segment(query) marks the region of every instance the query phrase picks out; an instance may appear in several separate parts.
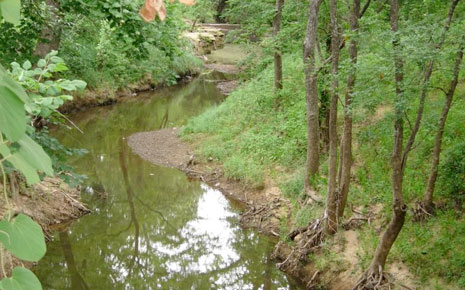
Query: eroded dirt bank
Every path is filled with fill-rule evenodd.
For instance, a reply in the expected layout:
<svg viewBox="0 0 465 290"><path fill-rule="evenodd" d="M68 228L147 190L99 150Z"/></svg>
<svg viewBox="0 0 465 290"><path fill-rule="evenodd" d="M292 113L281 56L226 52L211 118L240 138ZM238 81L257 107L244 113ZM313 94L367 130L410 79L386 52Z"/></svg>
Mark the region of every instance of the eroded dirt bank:
<svg viewBox="0 0 465 290"><path fill-rule="evenodd" d="M29 187L15 182L13 186L15 192L9 199L9 204L14 216L21 213L30 217L39 224L42 228L47 240L53 232L67 227L69 223L85 214L90 212L84 204L80 201L80 193L78 189L72 188L58 177L47 177L41 182ZM8 276L16 265L23 265L30 268L34 265L33 263L21 261L4 251L5 261L5 269ZM0 218L3 218L7 212L7 205L2 195L0 199ZM3 192L3 188L0 184L0 191ZM3 275L0 270L0 279Z"/></svg>

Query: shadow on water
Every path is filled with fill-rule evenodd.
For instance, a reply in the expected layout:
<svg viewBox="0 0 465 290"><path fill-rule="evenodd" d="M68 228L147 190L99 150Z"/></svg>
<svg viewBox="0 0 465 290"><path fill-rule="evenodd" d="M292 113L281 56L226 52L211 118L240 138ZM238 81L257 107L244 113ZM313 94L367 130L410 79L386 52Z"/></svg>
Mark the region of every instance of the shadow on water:
<svg viewBox="0 0 465 290"><path fill-rule="evenodd" d="M72 119L85 133L81 134L75 130L56 128L53 134L69 147L86 148L91 153L71 161L77 172L88 176L83 191L83 199L92 208L93 213L79 219L65 232L58 233L48 245L47 255L41 260L35 271L46 289L298 289L291 279L277 270L270 256L275 242L250 230L244 230L240 227L238 210L221 193L198 181L191 181L180 171L151 164L132 153L125 140L130 135L136 132L184 125L189 118L221 102L223 98L216 87L217 74L209 80L208 75L187 84L141 95L109 107L96 108L72 115Z"/></svg>

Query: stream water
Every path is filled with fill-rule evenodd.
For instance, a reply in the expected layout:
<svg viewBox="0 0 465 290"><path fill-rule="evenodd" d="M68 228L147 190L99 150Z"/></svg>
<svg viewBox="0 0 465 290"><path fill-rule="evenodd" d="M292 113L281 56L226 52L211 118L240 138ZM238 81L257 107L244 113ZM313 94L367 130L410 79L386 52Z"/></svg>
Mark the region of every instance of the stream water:
<svg viewBox="0 0 465 290"><path fill-rule="evenodd" d="M62 128L55 130L54 135L68 147L89 149L89 154L71 161L77 172L89 176L83 187L83 201L87 203L93 212L77 220L65 231L57 233L48 245L47 254L39 263L35 270L45 289L299 289L294 282L277 269L270 256L275 242L251 230L243 230L239 224L239 207L228 200L219 192L198 181L190 180L180 171L151 164L132 153L125 140L128 136L136 132L183 126L189 118L221 102L223 98L216 87L215 80L224 79L224 75L216 73L198 78L190 83L153 92L149 92L108 107L99 107L69 116L85 133Z"/></svg>

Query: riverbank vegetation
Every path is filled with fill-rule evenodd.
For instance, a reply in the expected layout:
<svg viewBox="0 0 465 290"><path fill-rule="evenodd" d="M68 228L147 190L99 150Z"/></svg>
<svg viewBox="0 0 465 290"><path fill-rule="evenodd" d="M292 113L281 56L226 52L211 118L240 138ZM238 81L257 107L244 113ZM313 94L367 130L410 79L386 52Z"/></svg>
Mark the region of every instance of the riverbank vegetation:
<svg viewBox="0 0 465 290"><path fill-rule="evenodd" d="M179 36L188 26L182 19L183 9L179 3L166 3L171 15L166 20L146 23L139 17L139 10L144 1L76 1L72 0L44 1L26 1L21 1L21 19L17 26L9 23L2 24L0 28L0 63L7 67L14 61L20 63L29 60L33 62L53 50L57 50L59 55L69 67L68 71L62 73L62 77L84 80L88 85L88 90L96 91L93 95L101 102L106 102L105 96L113 96L119 90L131 87L136 88L144 85L148 88L164 84L171 85L176 83L182 76L197 73L202 63L194 56L190 44Z"/></svg>
<svg viewBox="0 0 465 290"><path fill-rule="evenodd" d="M97 103L107 103L118 91L175 84L181 77L198 71L201 61L194 56L191 45L179 36L182 31L194 28L197 22L213 21L241 24L241 28L229 34L228 39L249 45L253 53L239 65L246 68L241 74L242 83L224 102L193 119L183 129L182 136L196 145L198 154L204 161L220 164L227 178L241 182L253 191L277 186L286 200L274 199L273 207L289 206L279 217L280 233L270 232L281 239L276 252L280 268L300 278L308 288L349 286L355 289L381 289L393 286L426 289L465 289L465 223L464 219L465 169L464 85L463 52L465 45L465 6L462 0L441 1L379 0L266 0L199 0L193 8L171 1L148 1L140 11L143 1L84 0L20 1L0 1L0 111L0 160L3 219L0 223L0 289L41 289L35 274L20 266L20 260L36 263L45 253L45 239L40 227L10 200L29 193L34 183L44 197L51 187L70 189L61 182L44 176L58 176L72 186L79 184L83 176L72 174L66 158L86 152L64 147L48 133L47 124L73 124L59 110L65 102L93 96ZM64 200L80 210L67 215L73 217L86 210L76 199L75 191L70 191ZM305 263L311 265L311 272L302 272ZM193 0L178 1L190 5ZM19 259L10 262L11 255Z"/></svg>
<svg viewBox="0 0 465 290"><path fill-rule="evenodd" d="M343 258L337 254L332 235L336 232L356 229L359 245L344 245L357 248L354 272L349 279L360 289L371 289L393 281L385 272L389 265L403 265L414 277L410 284L421 288L450 289L465 287L464 232L462 186L464 175L462 159L464 130L463 123L464 94L462 56L463 52L464 6L460 1L399 1L309 1L276 1L229 1L223 15L227 20L240 23L246 32L242 41L249 42L252 36L263 49L260 58L249 60L245 83L232 93L224 103L193 119L183 131L184 139L200 141L198 151L205 161L212 158L222 164L226 176L243 182L251 188L267 187L270 182L279 185L282 192L294 205L290 221L283 217L283 240L298 249L301 242L288 237L290 230L317 227L317 231L300 237L316 240L303 254L322 271L335 271ZM280 58L282 54L282 81L277 82ZM306 155L310 151L319 153L315 155ZM281 26L277 33L276 24L280 22ZM282 14L281 22L274 19Z"/></svg>

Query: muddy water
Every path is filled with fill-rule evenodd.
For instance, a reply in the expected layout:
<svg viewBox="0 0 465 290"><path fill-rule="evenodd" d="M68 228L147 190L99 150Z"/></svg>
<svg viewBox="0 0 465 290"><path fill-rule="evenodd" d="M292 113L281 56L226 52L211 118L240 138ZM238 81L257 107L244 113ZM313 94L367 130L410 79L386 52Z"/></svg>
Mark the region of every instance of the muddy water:
<svg viewBox="0 0 465 290"><path fill-rule="evenodd" d="M68 230L58 233L48 245L47 255L41 260L35 271L46 289L298 289L291 280L276 269L274 262L269 258L274 242L252 231L240 229L238 209L219 192L200 182L190 180L180 171L153 165L132 153L126 142L127 137L136 132L184 125L189 118L222 101L214 80L225 76L217 74L201 78L184 85L155 92L147 93L109 107L96 108L70 116L85 134L63 128L56 131L55 135L67 146L89 149L89 154L71 161L77 172L88 176L83 189L83 199L94 212L74 222Z"/></svg>

